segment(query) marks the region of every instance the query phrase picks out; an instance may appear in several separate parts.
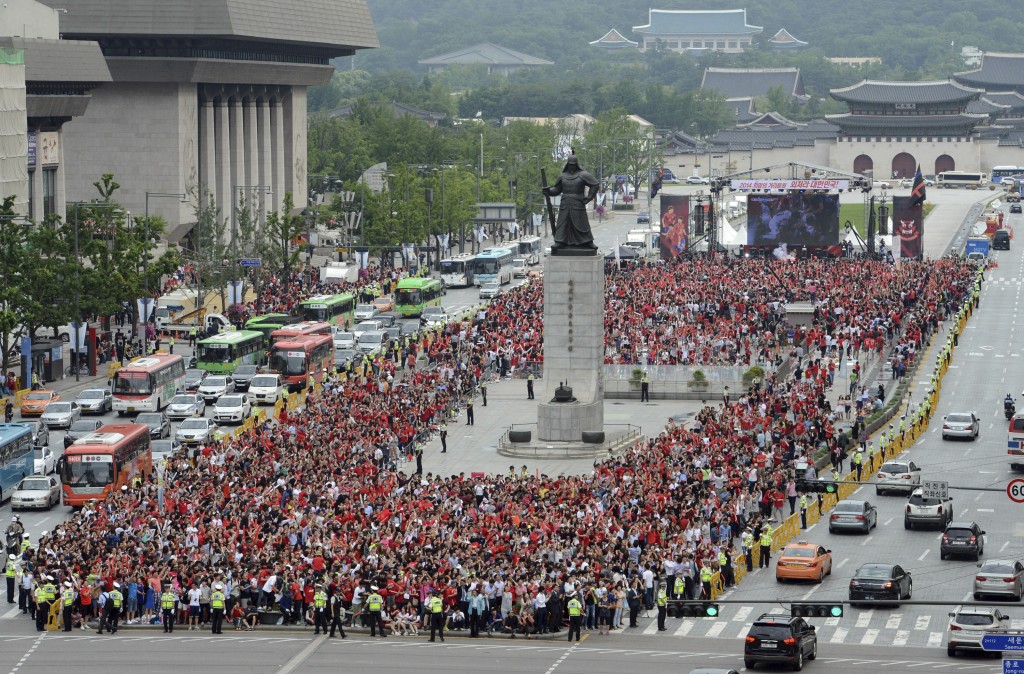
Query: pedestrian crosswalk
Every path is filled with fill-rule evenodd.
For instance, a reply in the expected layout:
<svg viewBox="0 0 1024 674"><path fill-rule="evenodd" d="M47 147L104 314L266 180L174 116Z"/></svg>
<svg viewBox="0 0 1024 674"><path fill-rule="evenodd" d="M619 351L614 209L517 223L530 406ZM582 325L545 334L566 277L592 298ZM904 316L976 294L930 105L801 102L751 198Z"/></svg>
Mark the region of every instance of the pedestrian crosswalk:
<svg viewBox="0 0 1024 674"><path fill-rule="evenodd" d="M843 618L809 618L808 622L816 627L818 638L821 643L875 646L910 647L937 647L942 645L947 624L946 610L932 614L912 615L872 609L848 609ZM722 604L720 616L713 618L666 618L666 632L658 632L656 619L653 610L648 618L642 618L638 630L624 629L623 634L664 635L694 638L741 639L746 636L753 621L764 613L779 615L788 614L788 608L749 605ZM1024 619L1014 619L1011 627L1016 630L1024 630Z"/></svg>

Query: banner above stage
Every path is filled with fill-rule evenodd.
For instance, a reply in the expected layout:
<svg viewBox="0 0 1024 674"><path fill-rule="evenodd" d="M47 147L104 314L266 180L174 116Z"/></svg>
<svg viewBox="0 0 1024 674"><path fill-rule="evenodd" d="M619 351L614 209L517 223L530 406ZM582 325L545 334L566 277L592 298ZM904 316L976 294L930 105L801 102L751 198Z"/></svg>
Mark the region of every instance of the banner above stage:
<svg viewBox="0 0 1024 674"><path fill-rule="evenodd" d="M735 190L781 190L785 191L800 190L844 190L849 189L849 180L828 179L822 180L799 180L793 179L787 180L783 179L779 180L774 179L758 180L743 179L743 180L731 180L731 187Z"/></svg>

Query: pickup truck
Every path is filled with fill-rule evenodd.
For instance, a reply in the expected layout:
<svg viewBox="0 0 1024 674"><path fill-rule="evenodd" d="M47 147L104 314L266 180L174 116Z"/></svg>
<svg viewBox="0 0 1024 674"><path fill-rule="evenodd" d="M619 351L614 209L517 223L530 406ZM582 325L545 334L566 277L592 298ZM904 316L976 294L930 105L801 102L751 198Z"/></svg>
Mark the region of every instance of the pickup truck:
<svg viewBox="0 0 1024 674"><path fill-rule="evenodd" d="M162 320L159 311L156 318L156 327L158 331L174 333L180 336L187 336L193 328L197 328L200 334L210 334L216 332L222 332L231 327L229 320L224 315L215 313L208 313L201 320L187 320L182 322L172 323L166 319Z"/></svg>

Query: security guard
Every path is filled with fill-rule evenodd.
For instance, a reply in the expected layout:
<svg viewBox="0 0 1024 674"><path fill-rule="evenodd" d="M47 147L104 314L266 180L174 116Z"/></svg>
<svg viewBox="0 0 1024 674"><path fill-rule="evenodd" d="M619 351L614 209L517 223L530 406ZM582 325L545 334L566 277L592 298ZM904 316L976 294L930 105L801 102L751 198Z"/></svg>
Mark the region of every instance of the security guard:
<svg viewBox="0 0 1024 674"><path fill-rule="evenodd" d="M657 619L658 631L666 631L665 623L667 610L667 604L668 598L666 590L666 584L663 580L660 585L656 598L657 612Z"/></svg>
<svg viewBox="0 0 1024 674"><path fill-rule="evenodd" d="M198 333L198 328L194 326L189 329L189 347L195 347Z"/></svg>
<svg viewBox="0 0 1024 674"><path fill-rule="evenodd" d="M51 575L46 575L46 583L44 584L45 596L44 613L42 623L45 626L49 618L49 616L53 606L57 599L58 594L56 586L54 584L54 577Z"/></svg>
<svg viewBox="0 0 1024 674"><path fill-rule="evenodd" d="M61 597L62 603L63 632L72 632L73 624L72 612L74 603L76 599L76 594L71 581L65 581Z"/></svg>
<svg viewBox="0 0 1024 674"><path fill-rule="evenodd" d="M706 599L711 599L711 584L714 573L709 562L704 564L701 569L700 574L703 598Z"/></svg>
<svg viewBox="0 0 1024 674"><path fill-rule="evenodd" d="M444 620L443 603L441 598L437 596L436 591L431 590L427 602L427 609L430 614L430 642L435 642L435 632L440 636L441 642L444 642L443 629L444 631Z"/></svg>
<svg viewBox="0 0 1024 674"><path fill-rule="evenodd" d="M384 629L382 619L383 599L377 586L371 586L371 594L367 596L366 601L371 633L371 637L376 637L379 628L381 639L385 637Z"/></svg>
<svg viewBox="0 0 1024 674"><path fill-rule="evenodd" d="M641 402L649 402L649 395L650 379L648 374L645 371L641 379Z"/></svg>
<svg viewBox="0 0 1024 674"><path fill-rule="evenodd" d="M17 556L13 553L9 555L6 565L5 576L6 574L7 600L8 603L15 603L14 595L17 572Z"/></svg>
<svg viewBox="0 0 1024 674"><path fill-rule="evenodd" d="M332 619L330 629L330 637L335 637L335 631L340 629L340 635L342 639L348 638L343 627L345 612L343 605L343 598L340 591L335 591L330 598Z"/></svg>
<svg viewBox="0 0 1024 674"><path fill-rule="evenodd" d="M862 449L858 447L854 452L852 459L853 466L856 473L856 481L861 481L863 457Z"/></svg>
<svg viewBox="0 0 1024 674"><path fill-rule="evenodd" d="M327 601L327 596L323 589L323 583L316 583L316 591L314 595L314 615L315 635L320 634L321 626L326 635L328 628L326 619Z"/></svg>
<svg viewBox="0 0 1024 674"><path fill-rule="evenodd" d="M799 501L799 505L801 521L801 529L807 529L807 512L809 505L809 500L806 494L801 494Z"/></svg>
<svg viewBox="0 0 1024 674"><path fill-rule="evenodd" d="M225 609L225 595L223 591L224 585L218 582L214 586L214 590L210 595L212 615L212 634L222 634L222 627Z"/></svg>
<svg viewBox="0 0 1024 674"><path fill-rule="evenodd" d="M123 596L120 590L120 583L114 581L113 588L108 594L107 600L104 604L99 627L98 633L103 634L104 625L113 634L117 633L118 625L118 620L121 610L123 600Z"/></svg>
<svg viewBox="0 0 1024 674"><path fill-rule="evenodd" d="M752 572L752 567L753 563L752 556L754 545L754 537L749 525L745 531L743 537L743 544L746 567L748 573Z"/></svg>
<svg viewBox="0 0 1024 674"><path fill-rule="evenodd" d="M567 607L570 621L568 635L568 641L571 642L574 631L576 635L576 641L579 642L580 638L582 615L583 608L581 603L578 598L578 594L574 592L571 596L567 603Z"/></svg>
<svg viewBox="0 0 1024 674"><path fill-rule="evenodd" d="M685 577L681 574L676 574L674 581L672 595L673 599L680 599L685 597Z"/></svg>
<svg viewBox="0 0 1024 674"><path fill-rule="evenodd" d="M760 551L759 568L770 568L770 556L772 541L772 531L770 525L765 524L761 532L759 543L760 545Z"/></svg>
<svg viewBox="0 0 1024 674"><path fill-rule="evenodd" d="M161 596L160 600L163 619L164 633L173 633L175 613L175 606L178 599L171 589L170 583L164 583L164 590Z"/></svg>

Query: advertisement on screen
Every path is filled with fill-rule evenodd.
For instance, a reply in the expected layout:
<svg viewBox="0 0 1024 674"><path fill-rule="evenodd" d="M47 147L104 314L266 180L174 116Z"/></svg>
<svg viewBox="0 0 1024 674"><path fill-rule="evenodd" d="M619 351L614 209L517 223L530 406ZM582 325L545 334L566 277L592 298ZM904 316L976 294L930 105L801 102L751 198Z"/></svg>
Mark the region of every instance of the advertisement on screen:
<svg viewBox="0 0 1024 674"><path fill-rule="evenodd" d="M685 195L674 195L662 194L660 201L660 255L663 260L670 260L685 252L689 242L689 197Z"/></svg>
<svg viewBox="0 0 1024 674"><path fill-rule="evenodd" d="M893 197L893 218L894 234L899 238L899 257L914 259L923 256L923 208L921 204L913 205L911 197Z"/></svg>
<svg viewBox="0 0 1024 674"><path fill-rule="evenodd" d="M827 246L839 243L839 194L819 194L792 192L778 195L749 195L747 215L747 244L754 246L775 246L782 243L792 246Z"/></svg>

